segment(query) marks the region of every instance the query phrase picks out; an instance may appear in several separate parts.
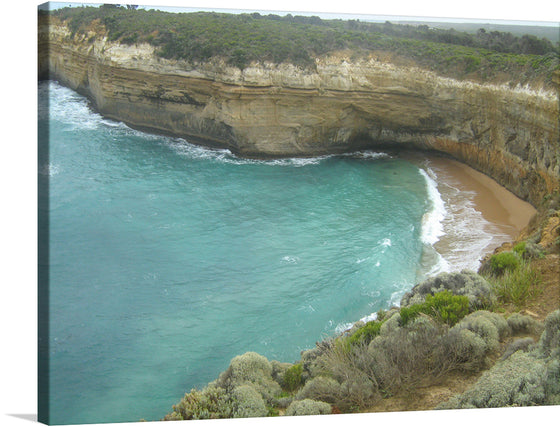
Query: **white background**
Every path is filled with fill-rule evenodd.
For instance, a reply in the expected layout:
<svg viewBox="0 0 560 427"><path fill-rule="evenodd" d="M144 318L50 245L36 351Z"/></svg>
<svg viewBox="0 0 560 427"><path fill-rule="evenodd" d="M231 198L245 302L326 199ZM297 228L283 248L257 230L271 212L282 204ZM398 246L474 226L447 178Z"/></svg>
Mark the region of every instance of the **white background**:
<svg viewBox="0 0 560 427"><path fill-rule="evenodd" d="M1 125L0 141L1 201L1 284L0 309L2 334L0 340L0 426L31 426L37 414L36 329L37 294L36 289L37 218L36 159L37 154L36 95L36 8L40 2L22 0L2 2L1 26ZM475 0L452 1L430 0L345 0L341 1L295 0L274 1L242 0L231 1L209 0L143 0L128 2L160 6L177 6L275 10L420 16L543 21L560 22L560 7L557 2L546 0L505 1ZM560 407L544 407L487 410L433 411L406 413L344 415L260 420L236 420L188 422L187 426L254 426L323 425L330 426L349 424L360 426L373 425L437 425L445 423L455 426L487 425L491 423L499 425L524 425L543 424L560 419ZM132 423L127 425L154 425L143 423Z"/></svg>

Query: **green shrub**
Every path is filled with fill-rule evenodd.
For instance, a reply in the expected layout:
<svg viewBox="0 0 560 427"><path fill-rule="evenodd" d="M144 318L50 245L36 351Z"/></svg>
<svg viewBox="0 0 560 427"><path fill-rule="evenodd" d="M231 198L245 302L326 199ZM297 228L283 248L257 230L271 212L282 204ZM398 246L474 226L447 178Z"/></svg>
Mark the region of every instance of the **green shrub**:
<svg viewBox="0 0 560 427"><path fill-rule="evenodd" d="M401 326L406 326L411 320L416 318L420 313L424 311L425 304L414 304L407 307L402 307L400 311Z"/></svg>
<svg viewBox="0 0 560 427"><path fill-rule="evenodd" d="M294 365L287 369L284 375L284 381L283 381L285 389L289 391L294 391L303 385L302 372L303 374L303 367L301 363L299 363Z"/></svg>
<svg viewBox="0 0 560 427"><path fill-rule="evenodd" d="M415 318L418 314L423 313L433 317L442 322L452 326L463 317L468 314L469 308L469 301L468 297L459 295L453 295L450 291L444 290L433 295L427 294L424 303L401 308L400 312L401 318L401 323L404 327L410 320Z"/></svg>
<svg viewBox="0 0 560 427"><path fill-rule="evenodd" d="M523 259L527 260L534 259L541 259L545 257L545 251L541 245L535 243L529 242L528 242L526 246L525 251L523 254Z"/></svg>
<svg viewBox="0 0 560 427"><path fill-rule="evenodd" d="M286 372L289 368L293 366L293 364L285 362L281 362L274 360L271 361L272 373L272 378L282 387L284 387L284 377Z"/></svg>
<svg viewBox="0 0 560 427"><path fill-rule="evenodd" d="M526 260L543 258L545 254L544 249L539 245L535 243L522 241L515 245L512 251L519 255L522 259Z"/></svg>
<svg viewBox="0 0 560 427"><path fill-rule="evenodd" d="M363 343L367 344L374 338L379 335L381 327L384 322L378 321L370 321L363 326L356 330L348 339L349 344Z"/></svg>
<svg viewBox="0 0 560 427"><path fill-rule="evenodd" d="M537 295L540 290L541 277L539 272L534 269L527 263L519 263L517 267L513 270L507 269L501 276L490 279L493 291L500 302L507 303L511 303L518 307L523 306L527 300Z"/></svg>
<svg viewBox="0 0 560 427"><path fill-rule="evenodd" d="M441 273L434 277L428 279L414 287L411 291L406 293L401 300L401 307L409 306L415 304L419 304L424 302L427 295L432 295L446 290L451 292L455 295L467 296L469 303L469 309L474 310L485 307L491 303L491 297L492 297L490 284L481 276L471 271L464 270L459 273Z"/></svg>
<svg viewBox="0 0 560 427"><path fill-rule="evenodd" d="M426 296L426 314L430 314L430 312L434 315L441 321L450 325L451 326L468 314L469 308L469 301L467 296L455 295L448 291L444 291L435 294Z"/></svg>
<svg viewBox="0 0 560 427"><path fill-rule="evenodd" d="M490 258L490 265L491 271L493 275L498 276L502 275L505 271L513 271L517 269L520 263L521 258L517 253L513 252L506 251L495 254Z"/></svg>
<svg viewBox="0 0 560 427"><path fill-rule="evenodd" d="M295 401L287 408L286 412L286 416L316 415L330 414L332 411L331 406L327 403L310 399L305 399L303 400Z"/></svg>
<svg viewBox="0 0 560 427"><path fill-rule="evenodd" d="M380 309L377 313L377 318L376 320L381 322L381 321L385 320L385 319L387 315L387 311L383 309Z"/></svg>
<svg viewBox="0 0 560 427"><path fill-rule="evenodd" d="M517 253L522 258L526 250L526 245L528 244L524 241L517 243L513 248L513 252Z"/></svg>
<svg viewBox="0 0 560 427"><path fill-rule="evenodd" d="M546 399L545 404L552 405L560 405L560 358L555 358L550 361L547 365L545 388Z"/></svg>

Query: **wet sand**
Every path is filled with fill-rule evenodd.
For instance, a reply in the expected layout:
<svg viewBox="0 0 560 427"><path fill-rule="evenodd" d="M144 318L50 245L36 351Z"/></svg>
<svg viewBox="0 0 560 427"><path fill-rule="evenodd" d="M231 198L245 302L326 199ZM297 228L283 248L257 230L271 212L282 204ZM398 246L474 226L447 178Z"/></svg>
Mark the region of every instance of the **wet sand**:
<svg viewBox="0 0 560 427"><path fill-rule="evenodd" d="M429 164L440 177L442 171L452 176L459 184L459 190L475 192L474 200L477 209L487 221L503 228L507 228L512 239L516 238L519 233L525 228L536 211L534 207L516 196L508 190L486 175L473 169L466 165L454 160L440 157L429 157Z"/></svg>
<svg viewBox="0 0 560 427"><path fill-rule="evenodd" d="M482 259L504 243L514 241L528 224L536 211L530 204L522 200L487 176L455 160L441 156L415 153L405 157L419 166L433 173L441 197L445 205L446 214L442 224L444 233L434 245L434 248L441 257L439 261L435 261L432 254L428 251L423 256L423 264L436 266L428 273L432 275L442 271L460 271L464 269L477 271Z"/></svg>

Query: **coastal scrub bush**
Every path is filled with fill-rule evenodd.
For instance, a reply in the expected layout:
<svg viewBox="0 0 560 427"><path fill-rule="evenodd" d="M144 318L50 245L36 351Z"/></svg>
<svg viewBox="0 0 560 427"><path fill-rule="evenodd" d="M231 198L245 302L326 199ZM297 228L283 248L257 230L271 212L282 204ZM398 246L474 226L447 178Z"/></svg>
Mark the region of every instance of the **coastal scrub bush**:
<svg viewBox="0 0 560 427"><path fill-rule="evenodd" d="M500 276L490 278L490 282L494 293L500 301L507 304L509 303L513 304L517 307L522 307L527 300L537 295L540 289L541 279L540 273L529 264L524 262L516 263L516 269L505 268Z"/></svg>
<svg viewBox="0 0 560 427"><path fill-rule="evenodd" d="M537 347L533 348L528 340L520 342L513 347L522 346L530 351L520 351L523 347L505 357L482 375L475 385L465 392L438 406L438 409L501 407L508 406L523 406L549 404L555 405L560 403L560 310L556 310L548 315L545 321L545 326Z"/></svg>
<svg viewBox="0 0 560 427"><path fill-rule="evenodd" d="M475 371L481 368L484 364L488 347L485 341L478 335L469 329L454 327L445 335L441 338L441 350L445 355L444 359L451 369L459 369L465 371Z"/></svg>
<svg viewBox="0 0 560 427"><path fill-rule="evenodd" d="M409 306L415 304L423 303L427 295L433 294L447 290L456 295L466 296L469 301L469 310L473 310L483 308L489 304L492 296L490 284L481 276L471 271L464 270L459 273L441 273L434 277L428 279L417 285L410 291L405 294L401 300L400 307Z"/></svg>
<svg viewBox="0 0 560 427"><path fill-rule="evenodd" d="M412 319L421 313L431 316L438 320L451 326L468 314L469 308L469 301L468 297L460 295L453 295L453 292L446 290L433 294L427 294L424 302L406 307L402 307L400 311L401 321L403 327Z"/></svg>
<svg viewBox="0 0 560 427"><path fill-rule="evenodd" d="M287 369L284 375L283 383L286 390L290 391L294 391L303 385L302 372L303 374L303 367L301 363L299 363L294 365Z"/></svg>
<svg viewBox="0 0 560 427"><path fill-rule="evenodd" d="M510 343L504 352L500 359L501 360L505 360L513 354L518 351L527 351L530 347L534 345L535 343L533 339L529 337L521 338L516 339Z"/></svg>
<svg viewBox="0 0 560 427"><path fill-rule="evenodd" d="M545 325L543 333L541 335L539 342L539 349L542 355L546 357L553 357L560 358L560 310L556 310L548 315L545 321Z"/></svg>
<svg viewBox="0 0 560 427"><path fill-rule="evenodd" d="M272 372L272 376L273 380L279 384L284 388L284 377L287 370L293 365L290 363L285 362L281 362L274 360L271 361Z"/></svg>
<svg viewBox="0 0 560 427"><path fill-rule="evenodd" d="M485 310L479 310L472 313L468 316L468 321L479 319L481 318L486 320L493 324L496 329L498 333L498 338L500 341L511 334L511 330L505 318L501 315L497 313Z"/></svg>
<svg viewBox="0 0 560 427"><path fill-rule="evenodd" d="M544 362L525 352L519 351L508 358L498 363L484 373L474 386L462 394L452 398L447 402L438 406L438 409L481 408L493 408L511 406L519 406L540 405L544 403L546 398L545 387L547 370Z"/></svg>
<svg viewBox="0 0 560 427"><path fill-rule="evenodd" d="M560 405L560 358L553 358L547 365L547 371L546 376L545 389L546 399L545 404L550 405Z"/></svg>
<svg viewBox="0 0 560 427"><path fill-rule="evenodd" d="M233 414L233 405L230 395L222 388L213 386L209 386L201 391L194 389L187 393L179 403L173 406L173 412L165 417L165 420L195 420L206 419L231 418Z"/></svg>
<svg viewBox="0 0 560 427"><path fill-rule="evenodd" d="M332 411L331 407L328 403L314 400L310 399L305 399L303 400L295 401L290 404L286 411L286 415L289 416L316 415L330 414Z"/></svg>
<svg viewBox="0 0 560 427"><path fill-rule="evenodd" d="M382 321L374 321L376 320L365 323L365 325L357 329L348 339L348 343L352 345L358 343L362 343L368 344L374 338L379 335L381 327L383 323Z"/></svg>
<svg viewBox="0 0 560 427"><path fill-rule="evenodd" d="M314 70L316 65L314 59L330 52L350 50L354 57L365 56L367 52L378 51L390 52L415 62L418 66L436 71L449 77L462 78L471 72L485 78L507 73L512 82L543 79L548 85L552 83L554 70L559 66L557 48L548 40L525 36L519 37L496 31L472 34L449 30L426 28L419 30L416 26L322 19L317 17L287 16L251 14L230 14L211 12L172 14L161 11L133 10L123 8L75 7L40 13L54 16L67 24L72 34L88 34L92 23L97 20L105 27L107 40L125 43L149 43L156 47L156 55L164 58L185 60L195 64L214 58L222 58L228 64L242 68L254 62L289 62L299 67Z"/></svg>
<svg viewBox="0 0 560 427"><path fill-rule="evenodd" d="M494 276L498 276L502 275L505 271L513 271L517 269L520 263L521 257L515 252L504 251L497 254L492 255L490 259L490 264L491 272Z"/></svg>
<svg viewBox="0 0 560 427"><path fill-rule="evenodd" d="M545 321L545 327L540 339L536 353L539 357L544 357L547 361L547 367L545 388L546 398L546 404L555 405L560 405L560 310L556 310L548 315Z"/></svg>
<svg viewBox="0 0 560 427"><path fill-rule="evenodd" d="M237 387L233 389L232 393L233 407L234 405L233 416L235 418L262 417L268 415L268 410L262 397L251 385L246 384Z"/></svg>
<svg viewBox="0 0 560 427"><path fill-rule="evenodd" d="M303 367L302 378L304 382L310 379L318 376L324 374L324 366L323 362L325 351L333 345L331 341L323 341L311 349L305 351L301 353L301 363Z"/></svg>
<svg viewBox="0 0 560 427"><path fill-rule="evenodd" d="M368 355L371 361L371 368L379 389L388 392L393 392L405 385L409 386L428 379L432 377L435 378L445 371L440 347L434 344L440 340L442 332L442 326L436 323L428 317L422 315L410 321L405 327L394 328L386 334L381 335L372 340L368 347Z"/></svg>
<svg viewBox="0 0 560 427"><path fill-rule="evenodd" d="M333 404L337 403L342 398L342 388L340 383L333 378L324 376L318 376L307 382L301 390L297 393L296 398L298 400L309 399L326 402Z"/></svg>
<svg viewBox="0 0 560 427"><path fill-rule="evenodd" d="M525 244L525 249L522 254L520 254L524 260L539 259L543 258L545 256L545 252L542 246L538 244L531 242L527 242L526 246Z"/></svg>
<svg viewBox="0 0 560 427"><path fill-rule="evenodd" d="M254 352L248 352L244 354L234 357L230 363L228 369L220 374L218 379L215 384L231 392L234 388L244 384L250 384L256 389L267 402L272 402L273 398L281 392L281 388L279 384L272 379L272 365L265 357Z"/></svg>
<svg viewBox="0 0 560 427"><path fill-rule="evenodd" d="M520 333L530 333L535 332L541 327L539 323L534 319L530 316L518 313L514 313L507 318L507 322L510 328L513 335Z"/></svg>
<svg viewBox="0 0 560 427"><path fill-rule="evenodd" d="M484 346L482 349L484 354L497 349L499 345L500 337L505 335L508 330L507 323L502 317L503 323L499 323L498 319L499 315L485 311L477 311L466 317L453 327L451 331L458 331L465 329L471 331L483 340ZM477 341L476 346L480 345Z"/></svg>
<svg viewBox="0 0 560 427"><path fill-rule="evenodd" d="M392 333L396 330L400 328L402 324L402 318L401 320L400 309L392 311L390 316L387 317L383 323L380 328L379 335L384 336L388 335Z"/></svg>
<svg viewBox="0 0 560 427"><path fill-rule="evenodd" d="M363 341L359 341L351 345L347 343L347 339L342 338L326 352L323 358L324 371L341 385L341 390L336 403L336 407L344 411L348 411L352 412L360 408L365 408L372 404L379 396L379 391L376 376L375 362L369 352L368 347Z"/></svg>

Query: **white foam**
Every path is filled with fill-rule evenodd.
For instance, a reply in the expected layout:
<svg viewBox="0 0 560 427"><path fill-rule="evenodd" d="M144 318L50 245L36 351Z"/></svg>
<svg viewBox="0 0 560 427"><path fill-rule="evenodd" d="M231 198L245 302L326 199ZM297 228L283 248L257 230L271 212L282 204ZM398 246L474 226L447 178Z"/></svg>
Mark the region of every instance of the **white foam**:
<svg viewBox="0 0 560 427"><path fill-rule="evenodd" d="M507 240L508 236L496 228L493 224L489 223L475 207L473 200L474 194L465 192L459 197L453 198L453 203L450 203L448 208L449 212L448 218L444 221L444 227L451 238L448 244L449 248L446 254L446 259L450 266L449 269L455 271L459 271L463 269L467 269L476 271L480 264L480 258L488 251L491 246L497 242L502 242Z"/></svg>
<svg viewBox="0 0 560 427"><path fill-rule="evenodd" d="M87 99L68 88L64 87L52 81L42 82L39 87L39 97L40 101L39 114L39 119L48 119L58 121L70 125L68 130L71 131L78 129L96 129L103 123L103 117L92 110ZM56 100L49 103L48 98Z"/></svg>
<svg viewBox="0 0 560 427"><path fill-rule="evenodd" d="M460 184L444 170L438 170L440 177L431 169L427 167L427 171L421 170L421 174L426 178L429 193L433 208L425 217L423 222L422 237L423 242L432 246L440 240L445 243L446 253L436 255L440 258L426 274L429 277L443 271L459 271L466 269L477 271L480 265L480 259L493 248L508 240L508 236L497 226L487 221L477 209L474 202L475 192L460 189ZM437 178L438 184L434 183Z"/></svg>
<svg viewBox="0 0 560 427"><path fill-rule="evenodd" d="M364 151L359 151L351 153L345 154L344 155L344 156L355 157L366 159L371 159L388 158L392 157L390 155L384 152L378 152L370 150L366 150Z"/></svg>
<svg viewBox="0 0 560 427"><path fill-rule="evenodd" d="M299 262L299 257L295 256L287 255L282 258L283 263L296 264Z"/></svg>
<svg viewBox="0 0 560 427"><path fill-rule="evenodd" d="M390 238L384 238L380 243L381 245L385 247L389 247L392 246L392 242Z"/></svg>
<svg viewBox="0 0 560 427"><path fill-rule="evenodd" d="M336 334L341 334L350 330L358 322L345 322L337 325L334 330ZM359 322L368 323L368 322L377 320L378 317L377 312L373 312L359 319Z"/></svg>
<svg viewBox="0 0 560 427"><path fill-rule="evenodd" d="M349 322L347 323L342 323L337 325L334 330L336 334L341 334L351 329L354 325L354 323Z"/></svg>
<svg viewBox="0 0 560 427"><path fill-rule="evenodd" d="M322 161L331 157L331 155L319 156L315 157L297 158L268 159L248 159L237 157L229 149L220 149L208 148L192 144L185 140L180 138L168 138L167 145L180 155L185 156L191 159L210 160L223 163L238 165L255 165L297 167L303 167L311 165L317 165Z"/></svg>
<svg viewBox="0 0 560 427"><path fill-rule="evenodd" d="M444 202L439 191L438 190L436 181L437 177L434 172L429 168L427 173L424 169L419 169L420 174L425 177L429 200L431 204L431 209L422 217L422 225L421 238L424 243L430 245L435 244L444 233L443 221L447 214Z"/></svg>

